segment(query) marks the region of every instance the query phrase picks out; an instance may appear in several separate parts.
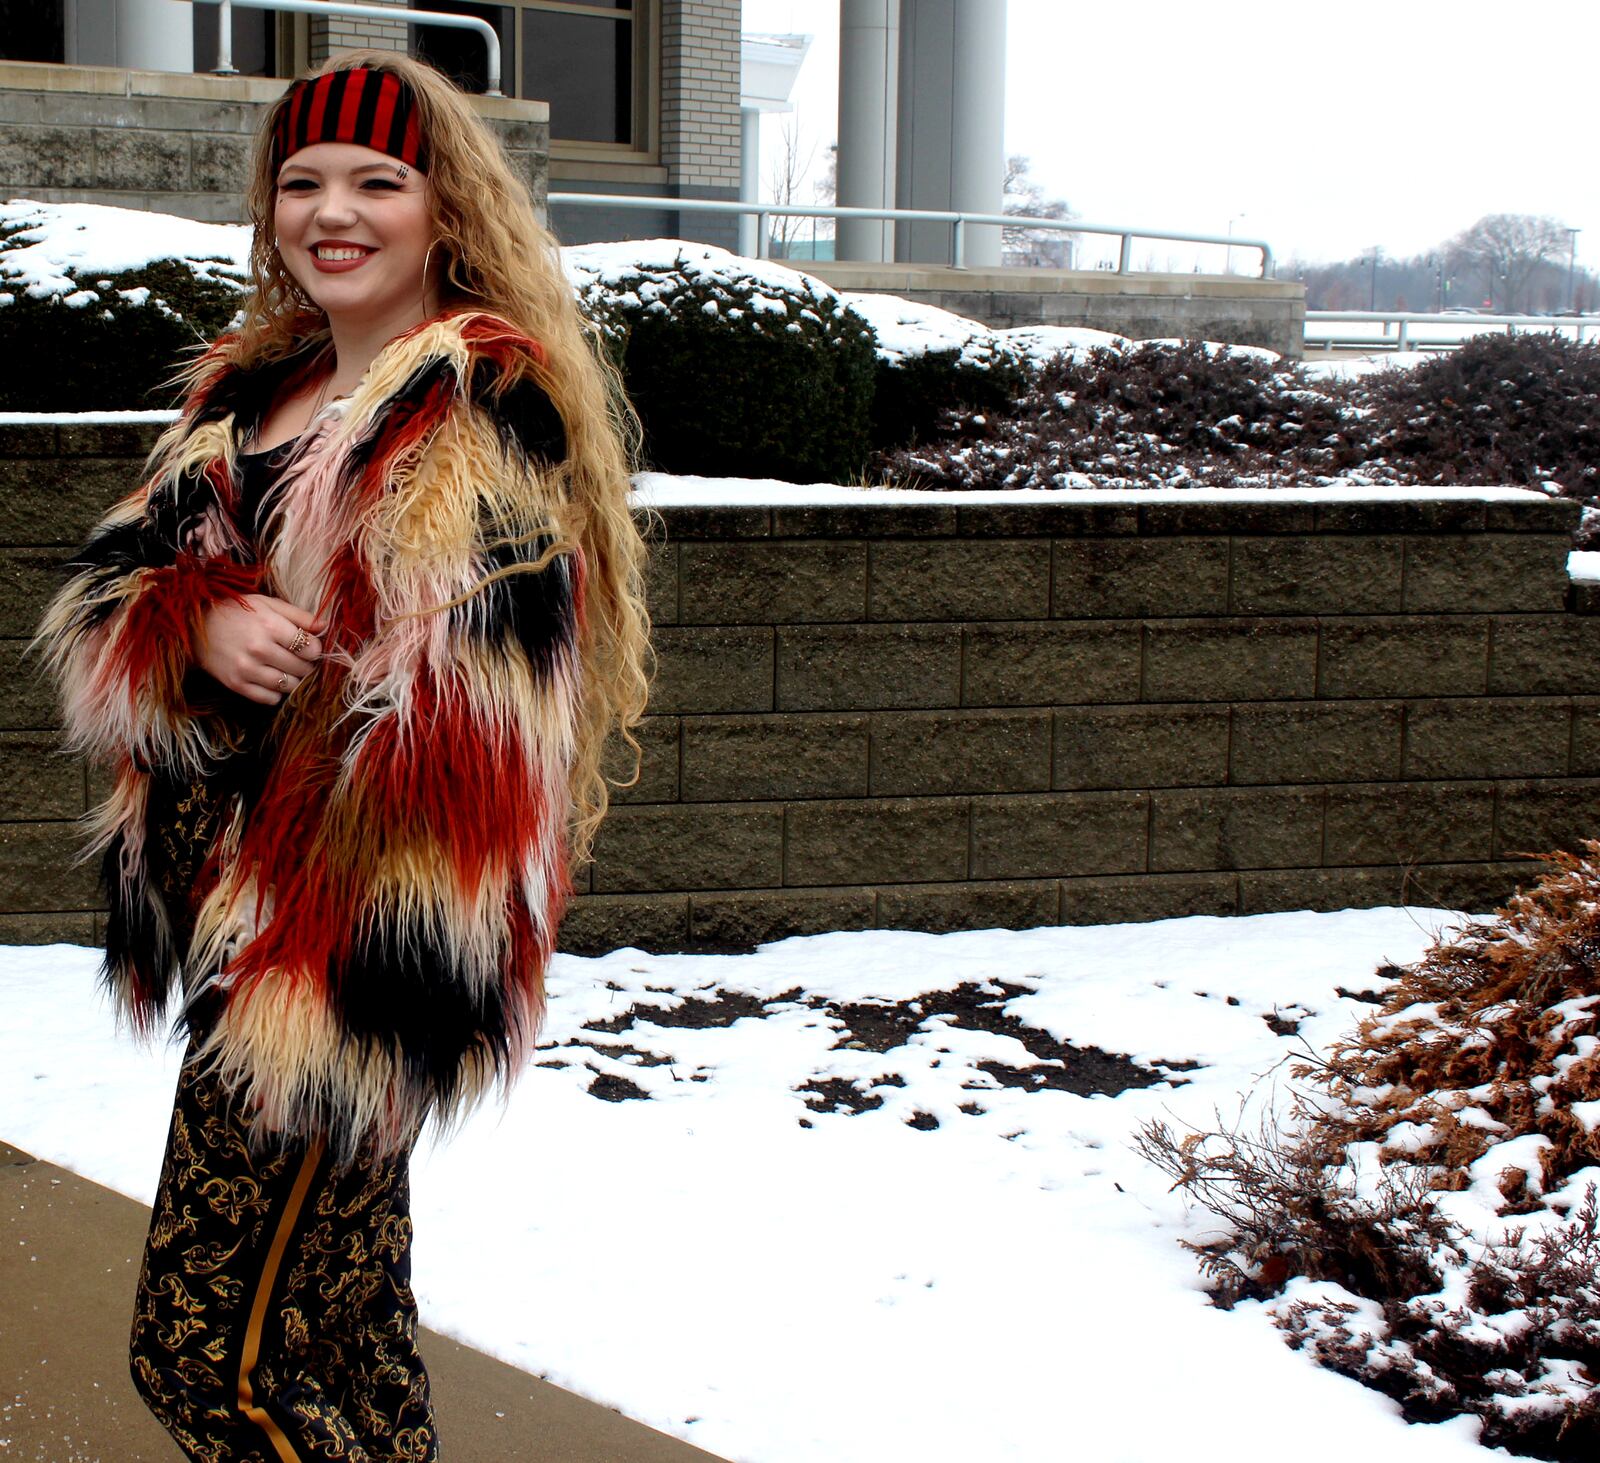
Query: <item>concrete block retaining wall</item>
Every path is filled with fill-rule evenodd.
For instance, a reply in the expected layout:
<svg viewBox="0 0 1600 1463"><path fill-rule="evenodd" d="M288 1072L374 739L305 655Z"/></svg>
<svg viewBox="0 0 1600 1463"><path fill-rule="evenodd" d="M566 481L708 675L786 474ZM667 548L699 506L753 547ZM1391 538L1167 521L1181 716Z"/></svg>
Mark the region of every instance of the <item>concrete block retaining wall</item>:
<svg viewBox="0 0 1600 1463"><path fill-rule="evenodd" d="M1600 603L1573 592L1564 569L1577 506L1533 498L1311 501L934 504L669 509L650 565L659 666L639 785L619 792L563 936L567 948L741 946L790 933L881 926L945 929L1408 903L1485 909L1533 872L1513 857L1594 835L1600 790ZM64 554L134 476L142 428L0 427L0 941L97 938L93 879L70 858L95 779L58 753L52 702L19 658Z"/></svg>

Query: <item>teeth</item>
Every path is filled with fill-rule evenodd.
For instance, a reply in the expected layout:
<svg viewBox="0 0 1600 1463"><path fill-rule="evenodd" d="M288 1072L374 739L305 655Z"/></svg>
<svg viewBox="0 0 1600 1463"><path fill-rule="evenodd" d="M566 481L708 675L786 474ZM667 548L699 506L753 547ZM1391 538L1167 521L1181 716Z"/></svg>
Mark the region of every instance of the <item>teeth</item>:
<svg viewBox="0 0 1600 1463"><path fill-rule="evenodd" d="M363 257L371 251L363 248L334 248L326 246L318 246L316 252L320 259L331 262L358 259Z"/></svg>

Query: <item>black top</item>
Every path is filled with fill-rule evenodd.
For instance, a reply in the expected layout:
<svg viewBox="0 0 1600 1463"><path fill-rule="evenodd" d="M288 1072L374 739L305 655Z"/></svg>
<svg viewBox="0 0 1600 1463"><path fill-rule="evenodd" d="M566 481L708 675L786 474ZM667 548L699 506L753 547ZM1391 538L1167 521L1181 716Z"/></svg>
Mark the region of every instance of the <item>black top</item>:
<svg viewBox="0 0 1600 1463"><path fill-rule="evenodd" d="M263 527L270 510L270 500L285 468L296 452L305 433L266 450L235 455L238 490L239 526L260 547L263 536Z"/></svg>

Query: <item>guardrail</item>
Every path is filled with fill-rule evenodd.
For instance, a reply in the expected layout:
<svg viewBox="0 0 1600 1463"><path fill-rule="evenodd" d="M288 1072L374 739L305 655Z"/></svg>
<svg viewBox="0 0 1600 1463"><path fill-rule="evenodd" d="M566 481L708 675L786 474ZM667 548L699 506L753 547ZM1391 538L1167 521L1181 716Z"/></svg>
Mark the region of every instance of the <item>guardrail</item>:
<svg viewBox="0 0 1600 1463"><path fill-rule="evenodd" d="M1582 342L1586 330L1600 328L1600 316L1562 316L1498 315L1463 312L1306 311L1304 338L1307 347L1331 350L1447 350L1457 348L1463 340L1490 328L1504 328L1507 332L1528 331L1572 332L1574 339ZM1336 333L1330 328L1336 324L1382 324L1382 334ZM1415 327L1427 327L1429 333L1419 332Z"/></svg>
<svg viewBox="0 0 1600 1463"><path fill-rule="evenodd" d="M951 265L965 269L965 232L969 225L1050 229L1065 233L1105 235L1121 239L1116 274L1137 273L1132 267L1132 240L1206 244L1260 252L1262 278L1271 278L1274 263L1271 246L1262 240L1058 219L954 211L866 208L832 205L786 205L740 201L568 192L553 192L548 195L550 205L663 210L757 217L757 257L767 258L769 220L774 216L948 223L952 225Z"/></svg>
<svg viewBox="0 0 1600 1463"><path fill-rule="evenodd" d="M409 25L435 25L472 30L483 36L488 50L486 95L501 96L501 50L499 36L490 23L478 17L444 12L436 12L358 3L354 0L191 0L195 4L213 4L219 6L219 36L217 65L212 72L218 75L238 75L231 58L232 26L232 7L322 16L343 16L374 19Z"/></svg>

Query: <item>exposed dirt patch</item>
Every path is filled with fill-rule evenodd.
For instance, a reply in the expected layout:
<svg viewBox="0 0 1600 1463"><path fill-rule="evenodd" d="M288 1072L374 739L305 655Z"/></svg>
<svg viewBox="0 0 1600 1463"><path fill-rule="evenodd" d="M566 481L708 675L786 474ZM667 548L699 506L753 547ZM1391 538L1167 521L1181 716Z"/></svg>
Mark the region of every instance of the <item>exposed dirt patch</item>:
<svg viewBox="0 0 1600 1463"><path fill-rule="evenodd" d="M795 1090L802 1094L808 1107L817 1112L844 1112L854 1115L881 1107L884 1100L882 1096L872 1091L869 1083L859 1079L852 1081L841 1078L818 1078L803 1084Z"/></svg>
<svg viewBox="0 0 1600 1463"><path fill-rule="evenodd" d="M972 1091L998 1085L1028 1091L1055 1090L1084 1095L1106 1095L1178 1080L1174 1074L1197 1064L1176 1061L1142 1065L1128 1056L1063 1041L1005 1011L1006 1004L1032 990L1029 986L1004 982L968 982L948 991L926 992L906 1001L834 1002L793 989L769 998L723 989L668 1005L640 1004L584 1026L595 1035L620 1035L642 1024L670 1028L708 1029L729 1027L740 1019L765 1017L778 1008L800 1004L838 1027L834 1047L887 1054L919 1036L937 1041L940 1030L963 1029L1010 1037L1024 1049L1028 1058L1014 1063L992 1058L974 1065L990 1081L964 1084ZM817 1077L796 1088L813 1113L858 1115L884 1106L883 1087L906 1086L903 1076L888 1073L854 1078ZM588 1089L592 1094L613 1102L648 1097L649 1093L624 1077L598 1073ZM664 1065L673 1059L628 1044L595 1046L638 1067ZM928 1131L940 1125L934 1115L919 1111L906 1120L909 1125ZM980 1114L986 1109L976 1102L961 1105L962 1112ZM554 1058L540 1065L567 1065ZM581 1038L566 1045L583 1046Z"/></svg>
<svg viewBox="0 0 1600 1463"><path fill-rule="evenodd" d="M603 1100L613 1102L649 1098L649 1093L625 1077L613 1074L597 1073L587 1088L588 1093Z"/></svg>
<svg viewBox="0 0 1600 1463"><path fill-rule="evenodd" d="M746 1017L765 1017L773 1007L795 1003L802 993L796 988L770 998L763 998L746 993L719 989L710 995L685 997L678 1005L643 1005L631 1007L615 1016L586 1024L583 1029L608 1034L619 1034L642 1021L659 1027L703 1029L725 1028Z"/></svg>

